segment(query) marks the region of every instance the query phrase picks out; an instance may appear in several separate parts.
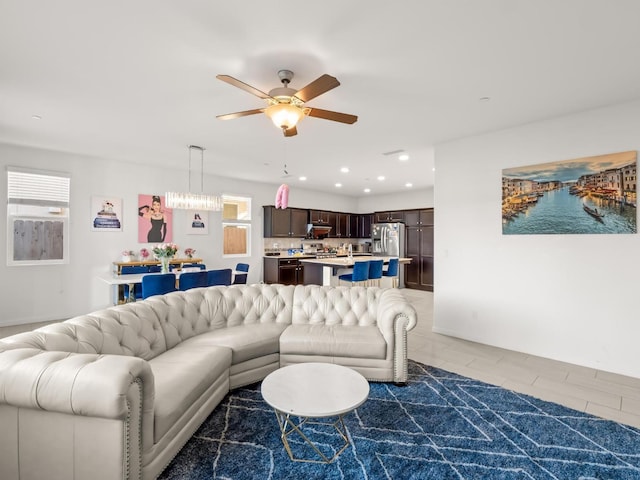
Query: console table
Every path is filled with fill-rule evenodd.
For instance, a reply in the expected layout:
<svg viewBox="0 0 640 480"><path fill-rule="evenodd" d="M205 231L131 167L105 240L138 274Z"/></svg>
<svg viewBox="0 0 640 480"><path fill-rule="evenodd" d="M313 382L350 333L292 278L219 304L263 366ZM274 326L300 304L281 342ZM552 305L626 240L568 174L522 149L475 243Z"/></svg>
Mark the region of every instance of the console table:
<svg viewBox="0 0 640 480"><path fill-rule="evenodd" d="M120 275L123 266L149 266L160 265L160 260L146 260L144 261L116 262L113 262L114 268L114 274ZM178 265L180 270L184 264L198 263L202 263L202 258L197 258L174 258L170 260L170 265Z"/></svg>

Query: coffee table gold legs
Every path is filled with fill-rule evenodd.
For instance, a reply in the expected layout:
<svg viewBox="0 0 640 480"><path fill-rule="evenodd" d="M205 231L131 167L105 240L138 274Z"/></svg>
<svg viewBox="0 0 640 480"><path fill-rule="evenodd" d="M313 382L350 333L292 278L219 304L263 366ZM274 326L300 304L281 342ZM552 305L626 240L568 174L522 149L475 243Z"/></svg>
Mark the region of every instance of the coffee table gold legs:
<svg viewBox="0 0 640 480"><path fill-rule="evenodd" d="M298 417L300 422L296 423L292 420L291 415L275 410L275 414L278 422L281 433L281 439L288 454L291 460L300 462L319 463L332 463L350 444L347 434L347 431L343 421L343 415L339 415L336 421L330 422L312 421L306 417ZM344 445L330 458L325 455L302 431L300 427L304 425L315 425L333 426L344 442ZM289 444L288 437L295 432L317 453L321 460L300 458L295 458Z"/></svg>

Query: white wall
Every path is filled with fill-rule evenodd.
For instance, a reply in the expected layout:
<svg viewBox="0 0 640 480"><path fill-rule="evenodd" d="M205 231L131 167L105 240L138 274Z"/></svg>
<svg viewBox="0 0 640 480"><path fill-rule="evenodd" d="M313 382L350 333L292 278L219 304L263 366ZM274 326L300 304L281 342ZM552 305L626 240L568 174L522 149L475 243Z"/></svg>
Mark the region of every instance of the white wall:
<svg viewBox="0 0 640 480"><path fill-rule="evenodd" d="M435 308L434 331L500 347L628 375L640 377L640 325L639 306L640 243L638 235L501 235L501 169L506 168L640 149L640 101L583 113L439 145L436 150L435 224Z"/></svg>
<svg viewBox="0 0 640 480"><path fill-rule="evenodd" d="M137 164L120 162L114 159L98 159L72 154L0 144L0 168L13 165L71 173L70 264L64 265L7 267L5 261L0 261L0 326L66 318L110 306L110 287L96 277L110 272L113 261L119 260L121 251L127 248L136 251L149 244L140 244L137 240L137 214L138 194L163 194L168 190L185 190L188 182L188 173L184 168L160 170ZM221 212L210 212L209 235L186 235L186 211L174 210L173 241L183 249L189 246L195 248L209 268L231 268L239 261L250 263L249 283L262 280L263 228L262 205L273 205L278 185L239 181L222 177L206 176L204 182L205 190L210 192L252 196L252 258L222 258ZM91 195L119 197L123 199L123 230L119 232L92 232L90 228L95 212L90 211ZM290 206L305 208L311 207L342 211L354 211L357 207L355 198L292 188L289 197ZM6 209L0 209L0 252L7 252ZM0 196L6 199L6 175L0 183Z"/></svg>
<svg viewBox="0 0 640 480"><path fill-rule="evenodd" d="M433 207L434 197L434 191L432 187L425 189L410 189L405 192L383 195L364 196L357 199L357 208L356 213L371 213L375 211L392 210L398 210L424 208L429 208Z"/></svg>

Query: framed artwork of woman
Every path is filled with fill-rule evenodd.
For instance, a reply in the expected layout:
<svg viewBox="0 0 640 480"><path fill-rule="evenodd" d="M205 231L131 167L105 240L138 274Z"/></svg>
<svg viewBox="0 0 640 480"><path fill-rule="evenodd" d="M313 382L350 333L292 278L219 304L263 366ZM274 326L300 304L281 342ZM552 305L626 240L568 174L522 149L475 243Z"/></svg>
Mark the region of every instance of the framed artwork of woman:
<svg viewBox="0 0 640 480"><path fill-rule="evenodd" d="M173 222L172 209L165 206L165 197L158 195L152 195L138 194L138 239L139 243L161 243L172 242L172 224Z"/></svg>

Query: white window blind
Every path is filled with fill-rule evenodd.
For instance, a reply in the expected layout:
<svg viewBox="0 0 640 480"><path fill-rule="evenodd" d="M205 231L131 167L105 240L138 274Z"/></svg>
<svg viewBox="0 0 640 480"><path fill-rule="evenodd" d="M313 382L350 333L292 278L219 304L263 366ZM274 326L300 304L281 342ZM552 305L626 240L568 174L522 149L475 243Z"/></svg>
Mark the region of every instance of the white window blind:
<svg viewBox="0 0 640 480"><path fill-rule="evenodd" d="M53 206L68 207L70 196L70 178L68 175L59 173L49 173L30 171L13 167L7 167L7 182L8 202L15 204L23 204L45 206Z"/></svg>

